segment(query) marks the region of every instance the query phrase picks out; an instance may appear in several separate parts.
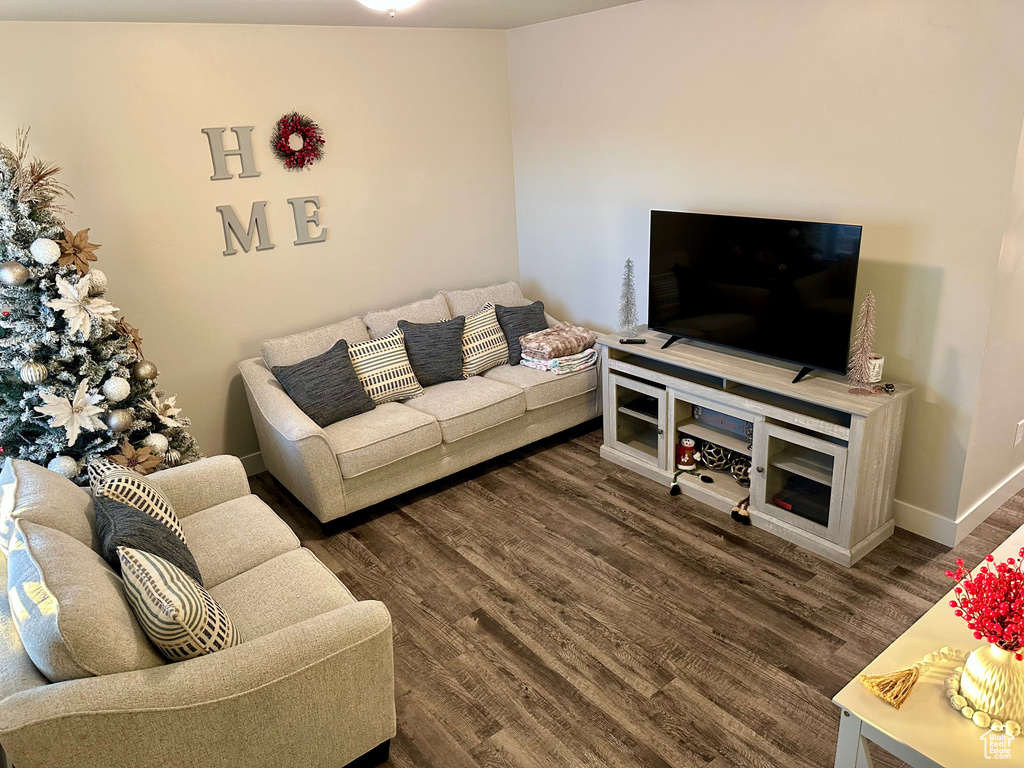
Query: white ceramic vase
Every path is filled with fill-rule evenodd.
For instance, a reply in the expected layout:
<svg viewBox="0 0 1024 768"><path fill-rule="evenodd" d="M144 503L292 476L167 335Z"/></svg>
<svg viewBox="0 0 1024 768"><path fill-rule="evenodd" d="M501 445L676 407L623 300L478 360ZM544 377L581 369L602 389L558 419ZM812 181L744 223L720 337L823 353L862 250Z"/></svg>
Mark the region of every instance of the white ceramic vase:
<svg viewBox="0 0 1024 768"><path fill-rule="evenodd" d="M1015 655L992 644L987 644L971 652L965 664L961 679L960 692L974 709L985 712L996 720L1024 722L1024 662L1016 660Z"/></svg>

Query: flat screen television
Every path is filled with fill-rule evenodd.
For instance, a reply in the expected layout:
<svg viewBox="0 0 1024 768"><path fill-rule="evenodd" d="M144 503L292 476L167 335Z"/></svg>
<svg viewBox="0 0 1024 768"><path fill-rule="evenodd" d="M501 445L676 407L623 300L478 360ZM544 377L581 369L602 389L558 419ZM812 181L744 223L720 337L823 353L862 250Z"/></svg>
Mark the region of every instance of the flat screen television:
<svg viewBox="0 0 1024 768"><path fill-rule="evenodd" d="M665 346L679 339L690 339L794 363L804 367L797 380L813 368L844 374L848 357L862 226L679 212L651 211L648 328L671 335Z"/></svg>

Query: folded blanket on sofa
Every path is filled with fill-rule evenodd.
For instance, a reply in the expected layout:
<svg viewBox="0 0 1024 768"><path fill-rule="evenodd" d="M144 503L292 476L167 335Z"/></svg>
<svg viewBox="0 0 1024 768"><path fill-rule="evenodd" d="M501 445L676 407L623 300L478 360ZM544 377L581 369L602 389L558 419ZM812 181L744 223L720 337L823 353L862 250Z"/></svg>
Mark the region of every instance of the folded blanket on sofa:
<svg viewBox="0 0 1024 768"><path fill-rule="evenodd" d="M566 322L558 324L551 328L521 336L522 354L537 359L551 360L577 354L593 347L598 335L588 329Z"/></svg>
<svg viewBox="0 0 1024 768"><path fill-rule="evenodd" d="M553 359L536 358L528 355L522 355L520 364L524 366L554 373L560 375L575 373L593 367L596 363L598 352L594 349L589 349L577 354Z"/></svg>

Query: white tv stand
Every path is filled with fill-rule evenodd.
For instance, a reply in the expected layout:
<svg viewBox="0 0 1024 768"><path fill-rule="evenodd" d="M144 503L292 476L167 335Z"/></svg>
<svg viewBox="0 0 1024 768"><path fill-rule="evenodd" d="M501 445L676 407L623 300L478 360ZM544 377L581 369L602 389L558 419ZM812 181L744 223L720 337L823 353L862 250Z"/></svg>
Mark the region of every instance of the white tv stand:
<svg viewBox="0 0 1024 768"><path fill-rule="evenodd" d="M749 495L751 523L843 565L850 566L893 533L892 505L909 387L898 383L894 394L853 395L846 382L820 373L793 384L794 370L681 341L661 350L667 335L644 330L645 344L621 344L617 335L602 336L597 343L601 352L604 407L604 440L600 456L669 486L675 472L675 448L681 434L695 438L699 448L704 440L751 459L750 487L743 487L728 470L699 469L699 473L715 480L708 484L696 474L681 473L677 480L683 494L727 512ZM775 503L776 494L795 486L811 489L814 512L794 504L791 511ZM732 424L722 428L720 413Z"/></svg>

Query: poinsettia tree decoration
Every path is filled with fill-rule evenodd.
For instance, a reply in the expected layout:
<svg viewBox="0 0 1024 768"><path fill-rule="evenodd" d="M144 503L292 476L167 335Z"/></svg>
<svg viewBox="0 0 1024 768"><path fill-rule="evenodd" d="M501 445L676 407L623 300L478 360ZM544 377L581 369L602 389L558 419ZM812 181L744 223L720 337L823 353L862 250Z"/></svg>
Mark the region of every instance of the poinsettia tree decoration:
<svg viewBox="0 0 1024 768"><path fill-rule="evenodd" d="M0 459L10 456L46 465L83 483L87 481L86 466L93 457L113 455L140 472L192 461L201 456L174 398L164 399L157 387L155 366L142 366L141 335L124 318L117 319L118 308L105 298L107 276L91 266L97 262L99 245L90 241L90 229L72 232L59 217L69 212L58 201L69 193L57 178L58 166L28 156L27 132L19 132L14 150L0 144Z"/></svg>
<svg viewBox="0 0 1024 768"><path fill-rule="evenodd" d="M958 586L954 588L954 599L949 602L956 616L963 618L978 640L984 639L1005 651L1014 653L1017 660L1024 660L1024 577L1022 569L1023 548L1018 552L1019 558L1010 557L994 566L986 565L979 567L977 573L965 567L962 557L956 560L956 569L946 570L946 576L958 580ZM996 559L990 554L984 559L990 565Z"/></svg>

